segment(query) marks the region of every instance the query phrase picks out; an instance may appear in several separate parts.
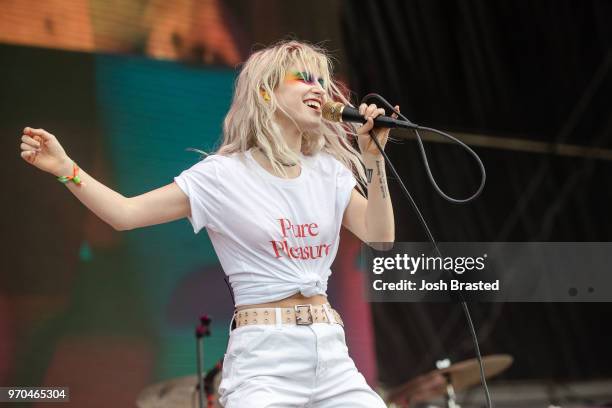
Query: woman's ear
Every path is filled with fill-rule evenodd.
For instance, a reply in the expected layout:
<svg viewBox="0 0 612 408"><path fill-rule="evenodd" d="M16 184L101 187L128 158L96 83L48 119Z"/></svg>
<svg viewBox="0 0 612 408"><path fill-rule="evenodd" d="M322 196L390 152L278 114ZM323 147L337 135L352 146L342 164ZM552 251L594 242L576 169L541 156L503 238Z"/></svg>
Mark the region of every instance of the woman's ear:
<svg viewBox="0 0 612 408"><path fill-rule="evenodd" d="M261 88L260 89L260 93L265 102L269 102L271 99L270 95L269 94L265 89Z"/></svg>

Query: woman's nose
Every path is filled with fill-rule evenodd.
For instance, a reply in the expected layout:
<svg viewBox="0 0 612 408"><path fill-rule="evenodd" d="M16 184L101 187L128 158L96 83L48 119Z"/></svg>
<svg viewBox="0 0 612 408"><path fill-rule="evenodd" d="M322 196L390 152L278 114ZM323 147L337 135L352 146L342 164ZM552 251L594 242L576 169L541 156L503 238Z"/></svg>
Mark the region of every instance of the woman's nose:
<svg viewBox="0 0 612 408"><path fill-rule="evenodd" d="M318 83L312 87L312 92L317 94L317 95L321 96L325 95L326 92L321 85L321 84Z"/></svg>

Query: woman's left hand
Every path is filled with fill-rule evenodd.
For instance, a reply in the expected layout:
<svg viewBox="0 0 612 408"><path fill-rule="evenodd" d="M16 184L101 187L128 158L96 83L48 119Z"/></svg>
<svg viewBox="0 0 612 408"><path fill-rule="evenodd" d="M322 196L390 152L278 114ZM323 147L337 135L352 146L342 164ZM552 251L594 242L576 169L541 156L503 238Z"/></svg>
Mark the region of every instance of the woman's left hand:
<svg viewBox="0 0 612 408"><path fill-rule="evenodd" d="M390 130L390 128L375 128L374 125L373 119L381 115L385 115L385 111L383 108L379 108L374 104L367 105L362 103L359 107L359 112L368 120L362 126L357 129L358 140L358 144L362 155L381 156L381 152L380 152L370 136L369 133L372 129L374 135L382 147L384 147L387 141ZM397 116L394 112L390 117L397 118ZM399 113L399 106L396 104L395 108Z"/></svg>

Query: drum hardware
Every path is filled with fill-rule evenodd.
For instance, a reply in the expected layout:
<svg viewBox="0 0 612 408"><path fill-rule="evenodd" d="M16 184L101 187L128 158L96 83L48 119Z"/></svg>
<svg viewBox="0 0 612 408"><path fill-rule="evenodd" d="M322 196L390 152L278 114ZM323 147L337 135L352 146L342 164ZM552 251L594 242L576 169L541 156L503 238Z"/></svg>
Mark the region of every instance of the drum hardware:
<svg viewBox="0 0 612 408"><path fill-rule="evenodd" d="M142 391L137 399L136 404L138 408L204 408L204 400L207 408L217 408L216 397L222 368L222 360L217 363L204 377L203 373L204 337L210 336L210 326L211 320L209 316L204 315L199 318L199 323L195 330L196 344L197 374L164 381L149 386Z"/></svg>
<svg viewBox="0 0 612 408"><path fill-rule="evenodd" d="M387 392L386 400L391 406L400 407L414 406L414 404L424 403L430 400L441 396L445 398L445 408L460 408L456 401L456 392L480 383L480 373L477 359L471 359L452 364L449 359L443 359L436 362L436 369L428 373L419 376ZM513 357L506 354L483 356L483 365L486 378L490 378L506 370L513 363Z"/></svg>

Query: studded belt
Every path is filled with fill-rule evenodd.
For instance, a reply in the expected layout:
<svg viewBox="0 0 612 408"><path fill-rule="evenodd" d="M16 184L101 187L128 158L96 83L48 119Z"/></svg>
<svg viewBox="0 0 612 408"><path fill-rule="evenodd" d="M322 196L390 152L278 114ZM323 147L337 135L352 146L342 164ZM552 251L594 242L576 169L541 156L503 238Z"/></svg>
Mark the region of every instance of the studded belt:
<svg viewBox="0 0 612 408"><path fill-rule="evenodd" d="M302 304L290 307L268 308L250 308L241 310L234 313L236 328L247 325L258 324L270 325L277 324L277 316L282 324L297 325L310 325L314 323L335 323L329 320L328 314L339 324L344 327L343 322L338 313L328 305L322 305Z"/></svg>

